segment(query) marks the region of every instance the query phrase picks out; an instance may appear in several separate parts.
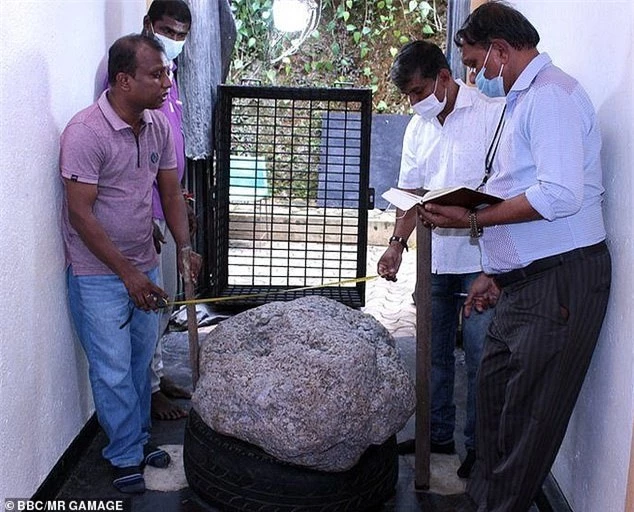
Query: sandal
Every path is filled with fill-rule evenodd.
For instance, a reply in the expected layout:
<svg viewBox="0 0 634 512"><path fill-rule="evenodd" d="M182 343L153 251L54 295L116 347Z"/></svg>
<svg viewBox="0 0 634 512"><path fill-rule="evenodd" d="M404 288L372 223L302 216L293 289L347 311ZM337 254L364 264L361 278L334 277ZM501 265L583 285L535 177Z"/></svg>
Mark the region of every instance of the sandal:
<svg viewBox="0 0 634 512"><path fill-rule="evenodd" d="M141 466L131 466L129 467L114 467L114 478L112 483L116 489L120 492L128 494L139 494L145 492L146 488Z"/></svg>
<svg viewBox="0 0 634 512"><path fill-rule="evenodd" d="M169 464L171 460L170 455L166 451L151 443L147 443L143 448L143 456L144 454L143 464L158 468L166 468Z"/></svg>

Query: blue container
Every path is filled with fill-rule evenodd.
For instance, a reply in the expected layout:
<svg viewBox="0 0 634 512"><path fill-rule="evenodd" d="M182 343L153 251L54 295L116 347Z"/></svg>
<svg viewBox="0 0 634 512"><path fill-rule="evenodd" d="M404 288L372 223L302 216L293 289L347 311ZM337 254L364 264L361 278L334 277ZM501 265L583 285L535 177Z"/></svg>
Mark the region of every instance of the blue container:
<svg viewBox="0 0 634 512"><path fill-rule="evenodd" d="M270 196L270 190L268 182L268 172L266 168L266 160L247 155L232 155L230 158L230 189L229 193L231 202L251 202L266 197Z"/></svg>

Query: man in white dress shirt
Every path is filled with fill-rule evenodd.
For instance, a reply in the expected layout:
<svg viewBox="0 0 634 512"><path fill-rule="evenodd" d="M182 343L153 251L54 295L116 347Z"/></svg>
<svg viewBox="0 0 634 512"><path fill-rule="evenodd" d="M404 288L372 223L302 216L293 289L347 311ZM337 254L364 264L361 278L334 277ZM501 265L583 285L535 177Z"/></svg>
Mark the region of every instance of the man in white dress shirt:
<svg viewBox="0 0 634 512"><path fill-rule="evenodd" d="M391 79L403 94L407 95L415 113L407 127L404 137L398 188L414 192L420 188L428 190L460 185L477 188L485 176L486 154L501 117L503 102L487 99L475 89L453 79L447 60L440 48L430 42L414 41L404 46L397 55L391 69ZM437 229L432 232L432 306L431 451L437 453L455 453L454 431L455 425L454 383L455 363L454 350L460 311L464 295L482 270L479 244L470 238L468 229ZM467 417L464 429L466 457L458 471L459 476L468 477L475 459L475 380L486 332L491 316L491 309L464 318L462 329L467 371ZM408 239L416 224L416 209L405 212L397 209L395 227L387 249L378 263L378 274L389 280L395 280ZM401 445L401 452L407 452L412 442Z"/></svg>

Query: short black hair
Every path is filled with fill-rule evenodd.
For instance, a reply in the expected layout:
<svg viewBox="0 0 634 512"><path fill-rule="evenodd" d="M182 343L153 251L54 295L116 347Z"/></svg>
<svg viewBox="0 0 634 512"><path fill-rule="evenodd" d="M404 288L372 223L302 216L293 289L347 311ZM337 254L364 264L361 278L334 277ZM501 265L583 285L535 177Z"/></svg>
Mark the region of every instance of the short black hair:
<svg viewBox="0 0 634 512"><path fill-rule="evenodd" d="M455 43L459 48L465 43L484 47L489 45L493 39L503 39L512 47L517 50L531 49L536 47L540 39L538 32L525 16L511 6L501 1L491 1L481 5L469 15L462 26L457 32L454 38Z"/></svg>
<svg viewBox="0 0 634 512"><path fill-rule="evenodd" d="M441 69L450 69L447 59L440 48L436 45L427 41L417 40L408 43L402 47L396 56L390 70L390 77L392 81L400 91L404 91L410 81L417 75L423 78L435 78L439 73Z"/></svg>
<svg viewBox="0 0 634 512"><path fill-rule="evenodd" d="M145 44L158 51L164 53L163 47L159 41L154 38L141 34L129 34L116 40L110 48L108 54L108 83L113 86L116 82L116 75L121 72L134 76L138 65L136 57L137 51L140 46Z"/></svg>
<svg viewBox="0 0 634 512"><path fill-rule="evenodd" d="M147 15L152 23L159 21L165 16L172 18L179 22L191 25L192 19L190 10L187 4L182 0L154 0L150 6Z"/></svg>

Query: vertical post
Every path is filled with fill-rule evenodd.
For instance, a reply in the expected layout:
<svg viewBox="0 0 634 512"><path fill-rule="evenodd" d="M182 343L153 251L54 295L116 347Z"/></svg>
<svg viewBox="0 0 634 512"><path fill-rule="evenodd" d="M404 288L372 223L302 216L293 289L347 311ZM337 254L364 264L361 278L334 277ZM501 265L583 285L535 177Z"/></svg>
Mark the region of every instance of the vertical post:
<svg viewBox="0 0 634 512"><path fill-rule="evenodd" d="M198 331L196 308L195 304L186 304L189 345L190 364L192 373L193 388L195 391L199 377L199 354ZM183 275L185 298L188 301L194 299L194 284L192 279L190 266L191 248L185 248L180 251L179 257L181 258L181 267L183 271Z"/></svg>
<svg viewBox="0 0 634 512"><path fill-rule="evenodd" d="M470 6L472 11L474 10L483 4L488 2L488 0L471 0L471 4Z"/></svg>
<svg viewBox="0 0 634 512"><path fill-rule="evenodd" d="M416 313L416 414L415 437L415 488L420 490L429 489L430 483L430 416L431 394L430 384L431 370L431 320L432 316L431 305L431 231L422 225L422 221L417 217L416 235L417 247L416 286L415 291Z"/></svg>
<svg viewBox="0 0 634 512"><path fill-rule="evenodd" d="M630 447L630 459L628 475L627 490L626 497L625 512L634 512L634 425L632 431L632 439Z"/></svg>
<svg viewBox="0 0 634 512"><path fill-rule="evenodd" d="M474 0L449 0L447 7L447 16L446 55L451 69L452 75L455 79L459 78L466 82L466 69L462 62L461 50L456 46L453 39L456 33L461 27L464 22L471 11Z"/></svg>

